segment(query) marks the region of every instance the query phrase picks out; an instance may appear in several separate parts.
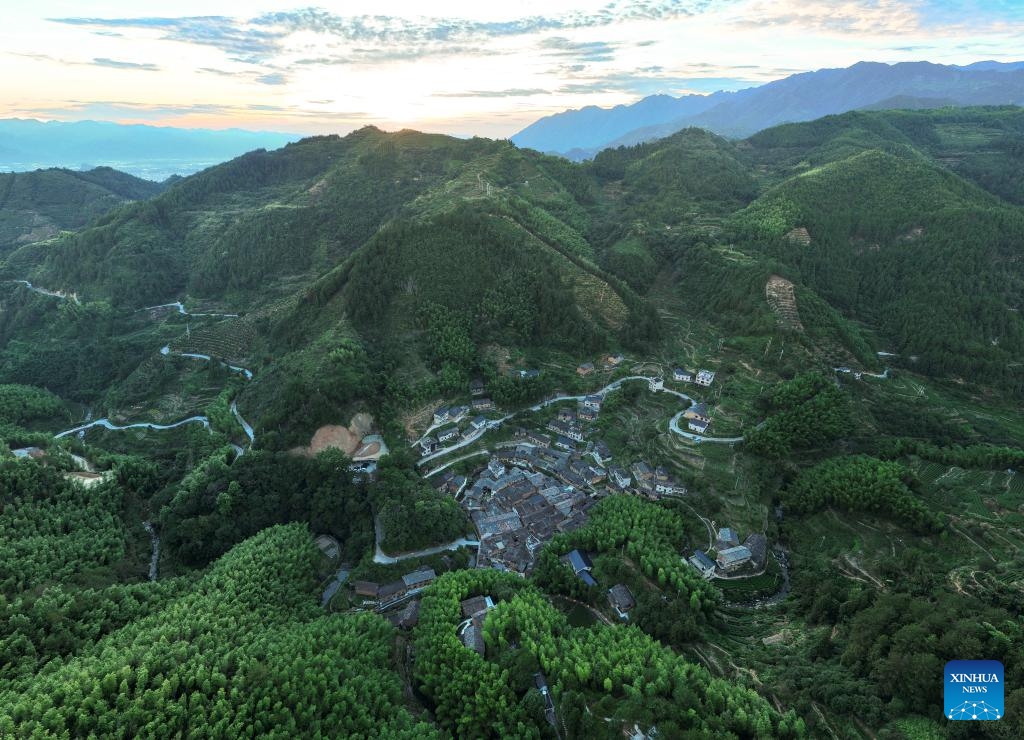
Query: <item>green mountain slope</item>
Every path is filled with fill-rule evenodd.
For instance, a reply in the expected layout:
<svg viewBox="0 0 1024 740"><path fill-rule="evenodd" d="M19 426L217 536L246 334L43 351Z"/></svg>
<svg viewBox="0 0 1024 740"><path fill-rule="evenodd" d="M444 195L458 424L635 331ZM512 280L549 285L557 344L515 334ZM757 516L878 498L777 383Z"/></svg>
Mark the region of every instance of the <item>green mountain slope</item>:
<svg viewBox="0 0 1024 740"><path fill-rule="evenodd" d="M795 175L766 193L736 217L740 240L796 268L803 281L847 314L876 326L893 344L893 352L918 357L916 367L930 373L959 375L1019 387L1022 380L1015 368L1024 349L1024 322L1014 310L1024 294L1024 272L1019 265L1020 243L1024 236L1024 214L920 156L898 157L873 149ZM794 229L807 229L809 245L794 237Z"/></svg>
<svg viewBox="0 0 1024 740"><path fill-rule="evenodd" d="M1024 130L1024 110L1016 107L993 107L989 108L956 108L927 111L897 110L868 112L861 111L826 117L809 123L783 125L757 133L746 142L748 154L755 163L780 168L784 173L797 172L870 149L901 153L914 150L987 190L1015 204L1024 204L1024 189L1019 174L1024 164L1024 155L1020 143Z"/></svg>
<svg viewBox="0 0 1024 740"><path fill-rule="evenodd" d="M90 171L80 172L61 169L37 170L33 172L0 174L0 257L25 244L50 238L63 230L81 228L94 219L130 200L145 200L161 192L163 186L108 168L97 168Z"/></svg>
<svg viewBox="0 0 1024 740"><path fill-rule="evenodd" d="M740 222L754 230L759 238L778 238L797 226L812 227L820 238L834 239L889 240L902 236L936 213L946 209L995 206L998 201L954 175L931 165L913 154L898 157L873 148L799 173L768 191L737 216Z"/></svg>
<svg viewBox="0 0 1024 740"><path fill-rule="evenodd" d="M37 264L33 272L42 284L77 285L89 296L111 298L115 304L135 306L159 303L185 294L221 299L231 295L244 304L282 278L329 269L367 239L403 205L443 177L446 167L458 166L459 157L469 158L477 144L410 132L388 135L369 127L342 139L333 136L308 139L272 152L256 151L178 182L158 198L111 215L46 250L14 257L14 265ZM483 148L498 146L492 142L482 142Z"/></svg>
<svg viewBox="0 0 1024 740"><path fill-rule="evenodd" d="M655 143L604 150L595 157L590 169L603 182L620 181L627 202L639 213L670 222L692 214L693 209L698 208L706 212L729 211L746 204L756 196L757 189L753 172L740 160L735 144L702 129L689 128Z"/></svg>
<svg viewBox="0 0 1024 740"><path fill-rule="evenodd" d="M736 143L694 129L577 165L500 142L364 129L345 137L313 137L272 153L256 152L175 183L162 195L103 214L75 233L20 247L3 261L0 287L0 737L150 736L617 737L658 727L659 737L898 737L942 735L940 670L947 659L1001 656L1011 677L1024 667L1019 534L1024 525L1021 391L1024 215L997 155L1020 145L1017 110L860 112L772 130ZM496 477L488 454L523 466L521 425L529 442L575 406L586 450L568 472L546 452L532 468L556 479ZM685 558L724 547L726 526L765 561L707 580ZM402 629L392 630L363 598L425 566L440 577L381 611ZM462 417L450 447L428 454L434 409L490 398ZM645 475L673 489L656 501L609 486L612 465ZM1010 689L1008 715L991 736L1020 737L1024 690ZM470 564L512 560L535 550L526 577ZM585 552L594 586L561 559ZM698 368L716 373L709 387L683 379ZM382 441L390 451L370 466L345 456L371 457ZM684 412L711 419L703 435ZM85 420L104 420L80 437L74 428ZM633 601L626 624L612 608ZM603 391L597 420L586 410Z"/></svg>

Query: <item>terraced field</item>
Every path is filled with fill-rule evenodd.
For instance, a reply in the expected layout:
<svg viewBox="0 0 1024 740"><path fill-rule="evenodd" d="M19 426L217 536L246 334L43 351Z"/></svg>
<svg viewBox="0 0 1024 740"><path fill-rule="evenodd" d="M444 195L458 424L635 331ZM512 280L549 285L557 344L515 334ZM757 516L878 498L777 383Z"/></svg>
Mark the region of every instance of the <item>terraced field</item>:
<svg viewBox="0 0 1024 740"><path fill-rule="evenodd" d="M800 319L793 283L777 275L771 275L768 280L765 287L766 296L769 306L775 314L779 323L783 328L802 333L804 329Z"/></svg>
<svg viewBox="0 0 1024 740"><path fill-rule="evenodd" d="M220 320L214 323L189 328L187 332L169 344L173 351L205 354L217 358L242 363L248 358L256 337L256 330L251 319L247 318Z"/></svg>

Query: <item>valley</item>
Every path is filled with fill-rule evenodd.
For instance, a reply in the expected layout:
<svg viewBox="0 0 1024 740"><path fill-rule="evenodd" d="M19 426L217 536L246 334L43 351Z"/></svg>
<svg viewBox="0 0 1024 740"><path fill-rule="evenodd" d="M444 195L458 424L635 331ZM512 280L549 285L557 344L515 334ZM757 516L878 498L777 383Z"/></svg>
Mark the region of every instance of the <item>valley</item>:
<svg viewBox="0 0 1024 740"><path fill-rule="evenodd" d="M248 154L92 216L80 225L0 253L0 736L174 736L203 725L226 737L267 734L411 737L807 737L906 738L945 736L937 678L946 660L998 657L1015 678L1024 670L1020 613L1024 599L1024 324L1020 317L1024 214L993 155L994 129L1011 138L1024 129L1019 108L855 112L766 130L736 142L693 128L656 141L602 151L582 165L496 141L367 128ZM1016 737L1024 690L1007 684L1007 718L982 737Z"/></svg>

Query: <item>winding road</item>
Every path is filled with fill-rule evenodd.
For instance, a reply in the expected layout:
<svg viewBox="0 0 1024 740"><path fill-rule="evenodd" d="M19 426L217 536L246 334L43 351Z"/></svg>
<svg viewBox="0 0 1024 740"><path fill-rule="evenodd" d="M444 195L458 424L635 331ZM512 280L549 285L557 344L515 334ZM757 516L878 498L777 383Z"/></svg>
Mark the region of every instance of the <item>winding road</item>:
<svg viewBox="0 0 1024 740"><path fill-rule="evenodd" d="M209 419L204 415L196 415L168 425L163 425L147 422L137 423L121 426L113 424L106 418L99 419L77 427L55 434L54 438L61 438L73 434L86 431L91 428L99 426L112 431L120 431L137 428L143 428L157 430L168 430L192 423L201 423L205 428L209 428Z"/></svg>
<svg viewBox="0 0 1024 740"><path fill-rule="evenodd" d="M172 352L168 344L160 349L160 354L165 356L173 354L184 357L212 362L218 362L232 371L242 374L248 381L254 377L252 371L246 368L232 365L224 361L216 360L210 356L205 354L182 352Z"/></svg>
<svg viewBox="0 0 1024 740"><path fill-rule="evenodd" d="M660 392L675 396L688 403L690 408L698 403L682 392L662 387L654 391L652 384L660 378L638 375L621 378L592 393L577 395L564 395L553 397L533 406L508 414L500 419L488 421L487 425L451 446L438 450L422 457L417 461L420 465L472 444L477 441L488 431L499 428L503 424L521 413L539 411L550 405L566 401L581 401L590 396L600 396L603 400L609 393L619 390L624 383L634 381L645 381L653 392ZM685 431L677 424L684 414L685 409L674 416L669 423L669 431L698 444L704 442L724 444L734 444L742 441L744 437L711 437ZM432 425L412 446L417 444L439 425Z"/></svg>
<svg viewBox="0 0 1024 740"><path fill-rule="evenodd" d="M734 444L743 441L743 437L731 437L727 438L717 437L708 437L683 430L679 425L679 420L682 418L685 411L680 411L670 420L669 427L672 432L676 434L699 444L704 442L713 443Z"/></svg>
<svg viewBox="0 0 1024 740"><path fill-rule="evenodd" d="M862 376L870 377L884 380L889 378L892 368L886 367L883 373L879 374L865 371L856 371L848 367L836 367L832 369L837 373L852 374L858 378Z"/></svg>
<svg viewBox="0 0 1024 740"><path fill-rule="evenodd" d="M63 291L55 291L37 287L27 280L10 280L9 283L14 283L23 285L30 290L40 294L65 300L71 300L78 305L80 302L77 295L64 293Z"/></svg>
<svg viewBox="0 0 1024 740"><path fill-rule="evenodd" d="M168 430L194 423L202 424L206 429L210 429L209 418L205 415L195 415L171 424L161 424L142 422L125 425L116 425L106 418L95 420L55 434L55 439L78 433L82 436L88 430L95 427L101 427L111 431L120 431L134 429ZM217 360L208 355L193 353L179 353L170 351L169 344L160 349L160 355L167 356L172 354L212 362L218 362L233 371L241 374L248 380L253 379L253 373L249 369ZM237 398L231 402L231 413L239 423L249 441L249 448L256 441L253 427L243 418L237 407ZM231 443L238 456L243 455L245 450L239 445ZM181 304L166 304L172 306Z"/></svg>
<svg viewBox="0 0 1024 740"><path fill-rule="evenodd" d="M152 551L149 570L149 581L157 581L158 560L159 558L160 538L151 522L147 520L143 522L143 526L151 539Z"/></svg>
<svg viewBox="0 0 1024 740"><path fill-rule="evenodd" d="M380 564L393 564L404 560L429 556L447 551L453 551L465 546L479 548L480 541L461 538L445 544L392 556L385 554L380 546L383 539L383 529L376 515L374 519L375 533L375 554L372 562Z"/></svg>
<svg viewBox="0 0 1024 740"><path fill-rule="evenodd" d="M190 316L213 317L237 318L241 315L232 313L194 313L186 311L181 301L136 309L136 312L154 310L164 308L176 308L180 315Z"/></svg>

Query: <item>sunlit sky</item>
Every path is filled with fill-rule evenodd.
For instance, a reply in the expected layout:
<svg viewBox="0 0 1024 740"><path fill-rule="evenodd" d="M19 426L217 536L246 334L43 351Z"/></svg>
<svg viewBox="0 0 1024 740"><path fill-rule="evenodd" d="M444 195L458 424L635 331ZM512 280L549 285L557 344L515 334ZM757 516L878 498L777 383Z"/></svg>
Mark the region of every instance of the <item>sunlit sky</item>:
<svg viewBox="0 0 1024 740"><path fill-rule="evenodd" d="M676 95L740 89L808 70L848 66L860 60L892 62L925 60L945 64L964 64L986 59L1009 61L1024 58L1024 0L617 0L607 1L525 0L509 3L451 0L412 3L395 0L323 2L204 0L63 0L7 1L0 26L0 117L76 120L85 119L209 128L234 127L302 133L346 132L370 122L390 129L405 126L464 135L507 136L541 116L564 109L629 103L656 92Z"/></svg>

